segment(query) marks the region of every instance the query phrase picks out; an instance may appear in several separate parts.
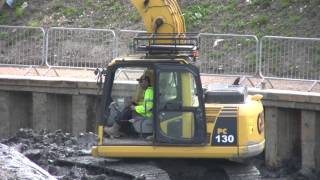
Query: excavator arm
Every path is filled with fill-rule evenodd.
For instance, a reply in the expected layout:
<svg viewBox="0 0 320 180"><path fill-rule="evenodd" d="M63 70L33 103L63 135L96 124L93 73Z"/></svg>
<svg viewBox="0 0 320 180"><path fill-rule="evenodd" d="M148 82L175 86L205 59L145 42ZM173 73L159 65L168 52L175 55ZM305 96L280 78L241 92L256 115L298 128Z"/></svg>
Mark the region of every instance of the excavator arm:
<svg viewBox="0 0 320 180"><path fill-rule="evenodd" d="M178 4L176 0L131 0L132 3L136 8L143 19L146 28L148 33L186 33L185 23L184 19Z"/></svg>

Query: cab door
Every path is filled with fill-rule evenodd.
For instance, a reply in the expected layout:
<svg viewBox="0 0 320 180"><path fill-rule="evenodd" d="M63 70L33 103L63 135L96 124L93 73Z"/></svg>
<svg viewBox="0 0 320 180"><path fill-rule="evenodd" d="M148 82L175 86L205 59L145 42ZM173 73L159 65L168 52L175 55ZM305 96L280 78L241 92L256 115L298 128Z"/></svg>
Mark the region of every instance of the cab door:
<svg viewBox="0 0 320 180"><path fill-rule="evenodd" d="M200 77L198 69L191 65L169 64L156 65L156 100L156 104L154 112L155 127L155 144L164 145L162 144L173 145L204 145L206 142L206 124L204 107L203 96L203 91L201 85Z"/></svg>

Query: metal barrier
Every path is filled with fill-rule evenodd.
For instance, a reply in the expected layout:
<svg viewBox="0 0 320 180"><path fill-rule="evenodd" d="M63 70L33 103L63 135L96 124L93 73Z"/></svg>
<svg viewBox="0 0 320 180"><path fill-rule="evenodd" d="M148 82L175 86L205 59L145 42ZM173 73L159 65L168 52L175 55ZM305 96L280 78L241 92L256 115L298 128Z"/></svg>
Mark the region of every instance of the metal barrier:
<svg viewBox="0 0 320 180"><path fill-rule="evenodd" d="M144 33L147 31L137 30L119 30L121 31L117 31L117 56L125 55L130 54L131 54L134 52L133 45L133 38L139 33Z"/></svg>
<svg viewBox="0 0 320 180"><path fill-rule="evenodd" d="M265 79L272 85L269 79L280 79L304 81L313 81L310 91L316 84L320 83L320 38L302 38L294 37L264 36L260 41L260 45L256 36L250 35L222 34L201 33L200 54L200 72L205 75L234 76L241 76L243 80L252 77L262 77L261 84ZM75 68L89 69L104 66L116 56L131 54L133 53L133 39L138 33L142 33L147 31L135 30L121 30L116 33L112 30L98 29L72 28L49 28L46 33L43 28L17 26L6 26L0 25L0 66L11 66L36 67L46 65L51 69L52 67ZM254 84L249 80L252 85Z"/></svg>
<svg viewBox="0 0 320 180"><path fill-rule="evenodd" d="M47 31L46 56L47 56L46 63L49 67L87 68L87 69L100 67L104 66L112 60L116 55L114 48L116 45L116 37L114 31L110 30L102 29L71 28L61 28L55 27L51 28Z"/></svg>
<svg viewBox="0 0 320 180"><path fill-rule="evenodd" d="M301 38L291 37L269 36L264 36L260 42L260 54L261 72L264 77L277 78L287 79L312 80L320 80L320 38Z"/></svg>
<svg viewBox="0 0 320 180"><path fill-rule="evenodd" d="M45 48L44 50L45 44L45 32L43 28L18 26L6 26L0 25L0 66L14 66L35 67L40 66L44 64L45 60Z"/></svg>
<svg viewBox="0 0 320 180"><path fill-rule="evenodd" d="M260 42L260 66L259 66L261 74L265 79L280 79L295 80L314 81L314 83L310 89L311 91L313 87L320 79L320 38L304 38L292 37L270 36L264 36Z"/></svg>
<svg viewBox="0 0 320 180"><path fill-rule="evenodd" d="M221 34L217 34L201 33L200 35L201 41L200 46L200 59L201 63L200 68L201 73L215 74L222 75L228 75L245 76L249 77L254 76L258 74L258 59L259 45L257 37L252 35Z"/></svg>

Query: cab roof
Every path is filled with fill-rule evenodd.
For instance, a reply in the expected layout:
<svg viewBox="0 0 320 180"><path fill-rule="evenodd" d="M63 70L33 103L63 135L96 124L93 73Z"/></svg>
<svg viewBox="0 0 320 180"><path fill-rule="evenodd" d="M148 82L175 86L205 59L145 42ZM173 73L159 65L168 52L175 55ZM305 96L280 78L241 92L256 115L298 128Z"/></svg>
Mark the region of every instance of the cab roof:
<svg viewBox="0 0 320 180"><path fill-rule="evenodd" d="M109 63L109 67L110 66L121 63L121 64L126 63L133 63L133 62L138 64L155 63L173 63L186 64L190 64L189 61L188 57L181 55L174 56L164 55L147 56L144 54L134 54L136 55L121 56L114 59Z"/></svg>

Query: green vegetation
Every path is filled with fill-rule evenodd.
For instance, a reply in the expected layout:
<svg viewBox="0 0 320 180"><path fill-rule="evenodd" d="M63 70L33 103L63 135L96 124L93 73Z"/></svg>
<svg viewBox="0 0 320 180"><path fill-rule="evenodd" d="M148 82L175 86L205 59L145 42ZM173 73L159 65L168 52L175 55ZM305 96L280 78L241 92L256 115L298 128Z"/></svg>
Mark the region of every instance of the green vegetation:
<svg viewBox="0 0 320 180"><path fill-rule="evenodd" d="M251 27L254 28L260 27L267 24L269 19L268 16L264 15L260 15L262 16L259 16L255 18L253 18L250 22Z"/></svg>
<svg viewBox="0 0 320 180"><path fill-rule="evenodd" d="M253 7L258 6L260 6L262 8L266 8L271 6L272 2L272 0L252 0L252 5Z"/></svg>
<svg viewBox="0 0 320 180"><path fill-rule="evenodd" d="M7 32L0 32L0 40L5 40L9 38L9 33Z"/></svg>
<svg viewBox="0 0 320 180"><path fill-rule="evenodd" d="M289 23L294 23L292 24L297 23L302 19L302 16L298 15L290 15L289 18Z"/></svg>
<svg viewBox="0 0 320 180"><path fill-rule="evenodd" d="M94 4L93 0L86 0L84 1L85 7L90 7L94 5Z"/></svg>
<svg viewBox="0 0 320 180"><path fill-rule="evenodd" d="M184 13L184 17L186 22L187 28L192 28L201 24L204 23L207 19L211 8L210 5L206 4L198 4L200 5L196 5L188 7L183 11Z"/></svg>
<svg viewBox="0 0 320 180"><path fill-rule="evenodd" d="M3 10L1 11L0 12L0 24L6 24L9 16L9 13L7 11Z"/></svg>
<svg viewBox="0 0 320 180"><path fill-rule="evenodd" d="M64 8L64 2L61 0L54 0L53 7L52 6L52 11L59 11Z"/></svg>
<svg viewBox="0 0 320 180"><path fill-rule="evenodd" d="M30 20L27 24L28 26L35 27L40 27L41 25L40 21L38 20Z"/></svg>
<svg viewBox="0 0 320 180"><path fill-rule="evenodd" d="M15 11L15 15L19 18L23 16L25 12L25 8L21 7L16 7Z"/></svg>
<svg viewBox="0 0 320 180"><path fill-rule="evenodd" d="M66 7L62 9L62 14L66 17L70 17L79 15L81 12L79 9L72 7Z"/></svg>
<svg viewBox="0 0 320 180"><path fill-rule="evenodd" d="M211 58L221 59L221 58L225 56L225 52L224 51L220 51L216 50L217 51L209 51L209 52L207 56Z"/></svg>
<svg viewBox="0 0 320 180"><path fill-rule="evenodd" d="M141 19L140 14L136 11L132 12L130 15L129 13L129 17L128 17L130 21L135 22L139 22Z"/></svg>
<svg viewBox="0 0 320 180"><path fill-rule="evenodd" d="M316 23L320 16L319 13L320 0L314 0L303 1L299 0L251 0L250 2L242 0L231 0L227 1L209 0L202 0L200 1L180 1L181 8L186 22L187 30L193 32L224 33L247 34L254 34L260 37L266 35L281 35L318 37L320 25ZM84 0L78 1L74 0L70 1L60 0L45 1L45 3L39 0L35 0L31 2L24 0L18 0L14 9L5 8L0 13L0 24L7 24L26 25L35 27L44 24L50 26L83 27L102 28L121 29L143 29L142 19L129 1L109 0ZM24 2L29 2L28 8L22 8Z"/></svg>
<svg viewBox="0 0 320 180"><path fill-rule="evenodd" d="M287 8L292 4L292 0L281 0L282 9L283 8Z"/></svg>

